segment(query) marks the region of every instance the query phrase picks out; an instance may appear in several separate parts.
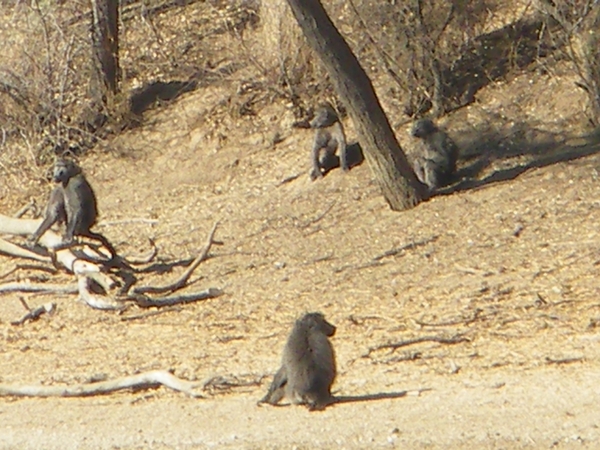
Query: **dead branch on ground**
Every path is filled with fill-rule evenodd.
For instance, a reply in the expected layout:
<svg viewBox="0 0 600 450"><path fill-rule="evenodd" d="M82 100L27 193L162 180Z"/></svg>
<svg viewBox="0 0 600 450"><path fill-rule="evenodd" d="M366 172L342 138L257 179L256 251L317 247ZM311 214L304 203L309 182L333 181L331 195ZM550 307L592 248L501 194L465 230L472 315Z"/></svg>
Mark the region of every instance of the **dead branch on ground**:
<svg viewBox="0 0 600 450"><path fill-rule="evenodd" d="M0 384L0 396L37 397L81 397L107 394L126 389L153 389L162 386L181 392L196 398L203 398L203 395L198 392L198 388L203 389L203 383L190 382L179 378L166 371L156 370L135 375L123 377L112 380L83 384L78 384L67 386L18 385Z"/></svg>
<svg viewBox="0 0 600 450"><path fill-rule="evenodd" d="M302 174L301 173L298 173L288 176L281 180L278 186L282 186L283 185L291 182L299 178Z"/></svg>
<svg viewBox="0 0 600 450"><path fill-rule="evenodd" d="M4 254L8 256L13 256L21 258L37 260L43 262L51 262L51 258L41 255L30 250L20 246L12 243L3 239L0 239L0 254Z"/></svg>
<svg viewBox="0 0 600 450"><path fill-rule="evenodd" d="M492 312L487 314L483 314L484 310L477 308L470 317L463 317L435 323L430 322L426 322L422 320L415 320L415 324L416 323L421 326L436 327L441 327L461 325L469 325L473 323L478 320L483 320L488 318L497 314L496 312Z"/></svg>
<svg viewBox="0 0 600 450"><path fill-rule="evenodd" d="M187 282L194 271L200 264L201 262L205 260L211 247L214 242L213 239L219 222L216 222L210 232L205 245L201 252L195 259L190 266L179 279L172 283L164 286L145 286L133 289L133 294L140 294L173 292L182 288L182 287L186 286Z"/></svg>
<svg viewBox="0 0 600 450"><path fill-rule="evenodd" d="M29 307L23 298L19 298L21 303L28 312L20 319L16 321L12 321L11 324L16 326L21 325L29 321L35 321L40 318L44 314L52 314L56 309L56 303L47 303L39 306L33 309Z"/></svg>
<svg viewBox="0 0 600 450"><path fill-rule="evenodd" d="M0 293L2 294L11 292L34 293L48 293L60 295L65 294L73 294L78 292L78 288L76 284L71 284L65 285L45 283L17 282L0 284Z"/></svg>
<svg viewBox="0 0 600 450"><path fill-rule="evenodd" d="M148 264L154 260L158 254L158 248L155 243L153 239L148 239L151 246L150 252L145 256L134 257L128 256L126 260L129 264L133 265L137 265Z"/></svg>
<svg viewBox="0 0 600 450"><path fill-rule="evenodd" d="M546 357L545 360L547 364L554 364L559 365L566 364L570 364L584 361L584 357L575 357L565 358L555 359L550 357Z"/></svg>
<svg viewBox="0 0 600 450"><path fill-rule="evenodd" d="M132 295L128 300L134 301L136 305L144 308L153 307L159 307L172 306L180 304L184 304L217 297L223 295L223 291L217 288L209 288L205 290L186 295L168 296L164 297L152 298L141 295Z"/></svg>
<svg viewBox="0 0 600 450"><path fill-rule="evenodd" d="M16 272L20 270L24 270L39 271L54 275L59 271L53 267L47 267L42 265L30 264L15 264L15 266L6 273L0 275L0 279L6 278Z"/></svg>
<svg viewBox="0 0 600 450"><path fill-rule="evenodd" d="M335 200L321 213L316 216L316 217L304 222L305 223L298 224L298 228L299 228L303 229L315 224L324 218L333 208L336 204Z"/></svg>
<svg viewBox="0 0 600 450"><path fill-rule="evenodd" d="M451 336L452 337L438 336L427 336L410 339L394 343L383 344L378 346L369 348L368 353L363 356L367 357L376 351L388 349L394 351L399 348L425 342L436 342L442 344L447 344L451 345L471 341L462 334Z"/></svg>
<svg viewBox="0 0 600 450"><path fill-rule="evenodd" d="M117 391L129 389L133 390L154 389L162 386L188 395L195 398L206 398L204 393L214 394L230 390L235 387L248 387L260 385L261 379L251 375L232 376L228 377L220 376L214 376L208 377L203 381L194 382L182 379L164 370L155 370L135 375L122 377L110 380L62 386L22 385L0 384L0 396L35 397L83 397L109 394Z"/></svg>
<svg viewBox="0 0 600 450"><path fill-rule="evenodd" d="M379 260L373 260L362 264L347 264L333 269L333 273L340 273L346 270L363 270L368 268L381 266L387 264Z"/></svg>
<svg viewBox="0 0 600 450"><path fill-rule="evenodd" d="M22 246L0 239L0 251L15 257L30 258L60 266L77 276L78 284L65 286L40 283L22 282L0 284L0 292L33 292L78 293L80 300L94 309L123 311L130 303L143 307L159 307L170 306L208 299L222 295L223 291L214 287L184 295L176 295L153 298L146 294L156 294L173 293L188 286L190 278L201 263L206 260L212 246L221 243L213 239L218 225L216 221L200 253L192 262L183 274L175 282L162 286L151 286L133 287L138 280L133 273L141 273L130 266L134 262L118 257L113 260L107 260L98 249L87 243L79 250L72 247L64 248L61 235L51 230L47 231L40 239L39 244L49 250L50 256L40 255ZM0 233L27 236L31 235L38 227L41 219L36 220L11 218L0 214ZM143 258L143 265L151 262L158 253L156 245L150 240L153 249L150 255Z"/></svg>
<svg viewBox="0 0 600 450"><path fill-rule="evenodd" d="M414 241L399 247L391 249L381 254L374 257L372 261L378 261L384 258L397 255L402 252L406 250L412 250L418 247L423 246L432 242L436 241L439 236L435 235L420 241Z"/></svg>
<svg viewBox="0 0 600 450"><path fill-rule="evenodd" d="M370 260L364 263L354 264L349 264L334 268L334 273L340 273L346 270L361 270L382 265L386 263L382 260L388 257L395 256L405 251L414 249L428 244L435 241L439 236L435 235L420 241L412 242L396 248L393 248L379 255L377 255Z"/></svg>

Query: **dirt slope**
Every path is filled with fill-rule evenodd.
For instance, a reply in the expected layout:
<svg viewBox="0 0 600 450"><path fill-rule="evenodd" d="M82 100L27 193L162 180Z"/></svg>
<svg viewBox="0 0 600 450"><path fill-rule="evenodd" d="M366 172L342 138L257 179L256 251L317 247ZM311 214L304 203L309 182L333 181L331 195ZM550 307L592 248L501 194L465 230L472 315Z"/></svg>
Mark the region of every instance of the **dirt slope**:
<svg viewBox="0 0 600 450"><path fill-rule="evenodd" d="M104 226L99 227L125 255L144 251L147 236L156 239L163 256L195 255L215 220L221 221L216 237L224 242L201 267L196 287L221 286L226 296L135 321L123 321L116 315L92 310L69 297L30 297L31 306L51 300L59 302L58 314L19 328L8 323L23 314L16 294L2 298L0 374L3 383L54 384L82 382L100 373L111 378L153 369L169 369L182 378L203 379L214 374L253 380L276 371L284 339L294 318L306 311L321 310L339 329L334 339L339 369L335 392L355 399L314 414L298 407L273 408L254 405L268 387L268 376L257 386L239 388L198 401L163 389L83 399L4 399L0 404L0 449L130 448L382 448L597 448L600 442L600 349L598 285L599 257L597 159L596 155L528 171L514 180L436 197L411 211L393 214L386 206L365 164L345 175L336 170L319 182L309 182L306 150L311 136L298 130L274 148L269 142L286 112L280 108L264 114L253 129L246 122L221 124L230 134L226 141L192 125L219 96L214 89L194 93L150 116L154 124L115 139L110 150L85 158L83 165L98 194ZM391 350L368 351L381 344L429 336L467 338L454 346L427 341ZM138 217L158 219L157 225L111 222ZM2 274L14 265L8 258L0 259ZM368 394L384 394L382 400L360 401ZM409 245L395 255L380 258L386 251ZM300 178L282 185L281 180L299 172ZM17 190L9 203L25 200ZM407 389L408 396L391 398Z"/></svg>

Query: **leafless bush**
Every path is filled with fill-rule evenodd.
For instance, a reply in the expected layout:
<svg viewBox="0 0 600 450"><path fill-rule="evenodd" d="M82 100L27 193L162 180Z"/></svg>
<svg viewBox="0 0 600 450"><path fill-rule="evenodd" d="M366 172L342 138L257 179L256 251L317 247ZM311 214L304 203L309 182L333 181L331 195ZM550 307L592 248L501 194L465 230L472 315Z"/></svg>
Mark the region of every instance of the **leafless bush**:
<svg viewBox="0 0 600 450"><path fill-rule="evenodd" d="M12 7L6 6L1 12L3 25L0 29L4 57L0 65L0 119L7 137L17 137L27 143L35 157L43 156L44 150L53 149L67 150L80 141L85 132L74 125L85 104L81 100L86 84L86 57L89 47L86 37L86 26L75 24L69 27L64 25L68 19L83 14L83 7L79 1L67 4L34 2L19 2Z"/></svg>
<svg viewBox="0 0 600 450"><path fill-rule="evenodd" d="M514 1L508 9L502 9L504 3L491 0L472 2L461 0L416 0L408 2L364 0L349 0L365 32L358 48L376 48L377 63L394 79L397 86L397 96L403 99L405 113L409 116L420 115L430 110L433 115L438 115L472 102L476 91L493 80L505 75L516 67L523 67L540 55L538 36L541 22L534 22L532 11Z"/></svg>
<svg viewBox="0 0 600 450"><path fill-rule="evenodd" d="M123 2L120 26L120 56L123 73L121 91L101 115L91 100L90 81L93 72L90 29L91 17L89 0L51 1L12 1L0 10L0 41L4 45L0 67L0 143L12 141L11 148L27 148L28 161L37 160L54 152L85 150L108 133L120 131L127 124L138 123L144 110L158 102L169 101L181 93L223 79L243 67L248 62L239 60L232 36L255 24L255 0L219 1L140 0ZM101 130L97 117L108 120Z"/></svg>
<svg viewBox="0 0 600 450"><path fill-rule="evenodd" d="M544 15L548 26L549 33L555 43L555 45L572 64L575 72L579 78L578 86L586 92L589 102L586 114L591 123L597 126L600 122L600 3L596 0L537 0L536 5Z"/></svg>
<svg viewBox="0 0 600 450"><path fill-rule="evenodd" d="M436 116L473 102L477 90L495 80L525 67L547 52L546 46L540 42L542 22L535 17L535 10L525 2L513 1L508 4L499 0L484 0L476 2L461 0L413 0L408 2L371 0L323 0L324 5L338 28L349 42L353 50L370 75L378 78L383 72L392 78L395 86L391 90L392 95L402 101L405 114L412 117L429 112ZM285 0L261 2L261 18L264 33L260 57L266 69L265 73L277 74L277 78L272 80L276 85L287 87L293 98L302 88L307 88L306 96L311 98L317 93L331 88L318 60L313 57L288 10Z"/></svg>

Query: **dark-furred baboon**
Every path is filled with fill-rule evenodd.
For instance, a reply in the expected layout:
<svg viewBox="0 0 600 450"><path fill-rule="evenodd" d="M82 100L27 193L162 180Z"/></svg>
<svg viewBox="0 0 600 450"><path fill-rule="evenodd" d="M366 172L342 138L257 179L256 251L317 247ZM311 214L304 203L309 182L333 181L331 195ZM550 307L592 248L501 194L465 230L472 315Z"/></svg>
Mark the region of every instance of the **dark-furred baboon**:
<svg viewBox="0 0 600 450"><path fill-rule="evenodd" d="M458 148L454 142L447 133L440 129L429 119L419 119L414 125L411 134L415 137L420 139L413 163L413 168L418 179L425 184L432 190L445 186L451 183L456 171L456 164L458 156Z"/></svg>
<svg viewBox="0 0 600 450"><path fill-rule="evenodd" d="M104 236L89 229L95 224L98 215L96 197L90 185L82 173L80 168L74 161L62 158L57 160L54 166L52 178L57 184L51 192L42 223L29 240L31 245L36 244L40 237L55 223L66 225L66 231L64 235L64 245L68 247L73 241L75 236L83 236L98 240L110 251L112 258L116 256L115 250Z"/></svg>
<svg viewBox="0 0 600 450"><path fill-rule="evenodd" d="M339 150L339 159L342 170L346 171L350 170L347 154L346 138L343 127L335 110L329 102L324 102L317 107L315 111L315 115L310 122L310 127L316 129L311 156L312 167L310 175L312 180L323 177L323 170L330 166L331 159L335 157L336 150Z"/></svg>
<svg viewBox="0 0 600 450"><path fill-rule="evenodd" d="M284 348L281 367L275 375L267 393L259 403L267 403L275 405L285 397L293 403L307 405L310 411L323 409L332 401L331 388L336 375L336 367L334 350L328 338L335 334L336 327L325 320L324 316L320 313L308 313L296 322Z"/></svg>

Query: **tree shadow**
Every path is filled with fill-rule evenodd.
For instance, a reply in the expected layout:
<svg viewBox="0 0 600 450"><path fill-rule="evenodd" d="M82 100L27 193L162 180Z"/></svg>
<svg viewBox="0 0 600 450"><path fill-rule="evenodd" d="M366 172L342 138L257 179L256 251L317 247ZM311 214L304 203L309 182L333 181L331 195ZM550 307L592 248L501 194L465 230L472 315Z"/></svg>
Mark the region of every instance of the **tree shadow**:
<svg viewBox="0 0 600 450"><path fill-rule="evenodd" d="M600 128L584 135L550 131L523 123L514 124L498 117L491 117L485 122L495 124L495 128L475 129L458 142L460 152L459 165L453 184L436 190L430 197L475 189L487 185L511 180L532 169L575 160L600 153ZM347 146L350 169L364 163L364 155L359 143L355 142ZM338 155L330 155L322 161L324 174L341 166ZM501 166L502 169L489 171L494 166ZM565 130L570 126L565 123Z"/></svg>
<svg viewBox="0 0 600 450"><path fill-rule="evenodd" d="M476 130L472 137L459 144L460 150L459 164L461 168L457 171L454 184L437 190L434 195L445 195L474 189L487 185L512 180L532 169L583 158L600 153L600 130L584 135L552 132L522 123L504 127L510 131ZM489 170L496 167L500 169Z"/></svg>
<svg viewBox="0 0 600 450"><path fill-rule="evenodd" d="M230 63L216 69L208 70L200 70L186 80L172 80L167 82L158 80L152 81L132 91L129 98L129 111L136 116L141 116L144 112L152 107L156 104L166 103L175 100L184 94L208 86L217 81L238 71L241 67L241 63Z"/></svg>
<svg viewBox="0 0 600 450"><path fill-rule="evenodd" d="M443 70L442 77L444 81L443 96L447 101L446 111L450 111L470 104L474 101L476 93L482 88L499 79L506 78L509 74L518 72L536 60L549 55L554 49L543 32L546 24L539 18L533 19L521 19L508 24L501 28L478 36L463 47L460 57Z"/></svg>
<svg viewBox="0 0 600 450"><path fill-rule="evenodd" d="M130 111L136 115L140 115L156 103L160 101L165 102L171 101L176 99L183 94L195 90L198 85L197 80L191 79L186 81L171 81L167 82L159 81L153 81L133 91L130 97Z"/></svg>

